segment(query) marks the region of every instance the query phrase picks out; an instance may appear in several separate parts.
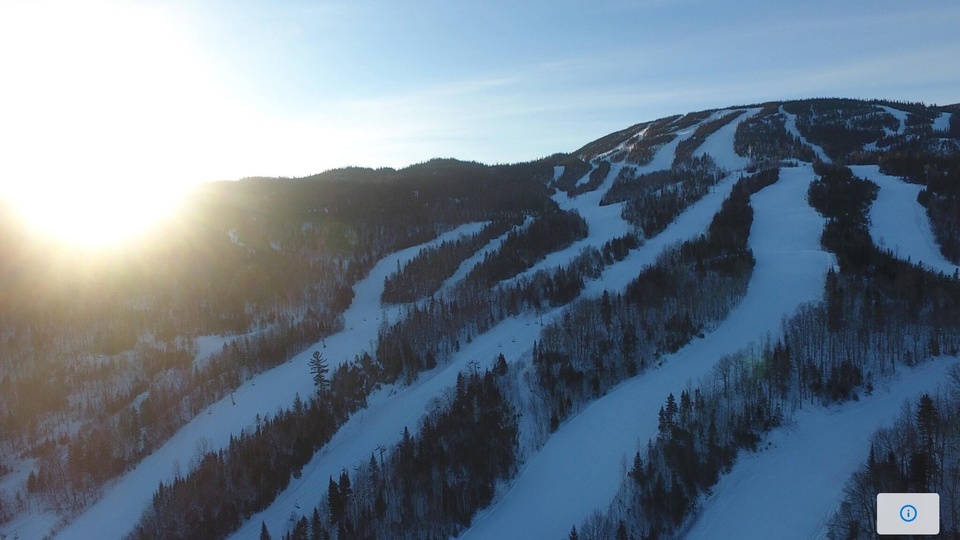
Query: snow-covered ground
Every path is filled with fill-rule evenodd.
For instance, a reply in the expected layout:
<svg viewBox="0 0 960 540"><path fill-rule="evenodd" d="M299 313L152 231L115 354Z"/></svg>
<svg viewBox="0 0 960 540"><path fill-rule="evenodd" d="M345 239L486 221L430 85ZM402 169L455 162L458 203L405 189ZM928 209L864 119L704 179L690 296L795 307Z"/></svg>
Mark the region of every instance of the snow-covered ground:
<svg viewBox="0 0 960 540"><path fill-rule="evenodd" d="M901 369L898 379L877 390L874 394L838 407L810 407L797 411L790 426L775 431L766 439L770 447L758 453L742 455L730 473L723 476L705 501L702 512L686 537L690 539L751 538L802 539L825 538L827 521L843 495L843 487L850 474L865 461L870 447L870 437L877 428L891 424L900 414L905 399L915 399L920 392L934 392L938 384L945 380L946 371L957 359L940 358L911 369Z"/></svg>
<svg viewBox="0 0 960 540"><path fill-rule="evenodd" d="M290 407L297 394L305 398L315 391L309 374L308 361L314 349L321 349L332 370L370 347L375 341L382 317L396 318L402 308L398 306L381 307L380 298L386 276L395 271L398 263L403 264L417 255L422 248L480 231L484 223L470 223L452 230L427 243L402 250L386 257L377 263L367 277L355 285L354 301L344 314L345 330L330 337L287 362L248 381L224 399L210 406L132 470L107 487L104 496L58 534L59 538L121 538L133 528L161 481L171 481L177 468L185 474L200 448L214 450L228 446L230 436L254 426L256 416L271 415L281 408Z"/></svg>
<svg viewBox="0 0 960 540"><path fill-rule="evenodd" d="M806 190L814 175L811 166L783 169L778 183L759 192L753 198L755 213L750 240L757 262L746 296L725 321L703 339L697 340L666 359L663 366L624 383L560 427L539 452L530 456L517 479L495 505L479 514L463 538L561 538L591 513L608 505L622 481L626 458L657 432L657 412L670 392L679 393L689 381L708 374L717 360L725 353L732 353L768 333L777 333L782 317L789 315L802 303L821 298L825 273L834 262L833 257L820 249L819 240L824 220L806 204Z"/></svg>
<svg viewBox="0 0 960 540"><path fill-rule="evenodd" d="M772 449L740 459L730 474L722 478L690 532L688 538L824 538L826 522L842 495L842 488L848 477L863 461L869 449L869 437L878 427L889 424L898 415L904 399L915 397L920 391L933 391L953 362L942 359L899 373L899 380L890 382L872 396L835 408L810 407L797 413L792 426L775 432L769 437ZM877 166L852 166L854 175L876 182L880 187L877 200L872 204L870 233L876 243L892 249L897 256L950 274L957 268L941 256L924 209L915 199L922 186L905 183L898 178L882 174ZM762 519L745 519L739 509L749 509L749 516L762 516Z"/></svg>
<svg viewBox="0 0 960 540"><path fill-rule="evenodd" d="M528 216L523 223L518 226L511 229L489 242L470 257L463 261L454 273L439 288L438 293L441 295L451 290L453 286L461 281L489 254L494 252L500 248L502 244L511 233L515 231L519 231L527 227L533 222L533 218Z"/></svg>
<svg viewBox="0 0 960 540"><path fill-rule="evenodd" d="M626 235L630 230L630 225L620 217L624 203L600 206L600 201L613 184L620 171L627 163L612 165L610 173L598 189L571 198L564 192L559 192L552 197L563 210L576 210L588 224L588 235L565 249L550 254L531 268L517 277L527 277L542 269L548 269L568 264L587 247L599 247L609 240ZM737 155L733 150L733 139L736 128L743 120L757 113L760 109L751 109L707 138L694 155L698 156L709 152L719 166L730 171L740 171L748 164L748 160ZM650 163L637 168L637 175L671 168L677 147L680 142L690 137L699 125L717 118L731 111L718 111L700 123L680 131L674 140L658 149ZM734 179L729 178L712 190L721 203L732 187ZM669 237L663 236L664 241L671 241ZM707 226L712 214L707 219Z"/></svg>
<svg viewBox="0 0 960 540"><path fill-rule="evenodd" d="M856 176L870 180L877 184L880 188L877 198L872 205L870 212L871 221L870 233L874 241L878 246L892 250L895 256L904 260L908 259L915 264L921 263L926 267L951 275L959 268L944 258L937 243L925 208L917 202L917 196L924 186L906 183L898 178L881 173L878 166L852 166L851 169Z"/></svg>
<svg viewBox="0 0 960 540"><path fill-rule="evenodd" d="M950 120L952 113L948 112L943 112L933 121L933 129L937 131L949 131L949 126Z"/></svg>
<svg viewBox="0 0 960 540"><path fill-rule="evenodd" d="M262 521L275 534L288 530L290 514L307 515L326 491L328 477L337 477L341 470L366 461L378 447L390 448L400 440L404 426L414 431L431 401L455 385L457 373L469 368L470 362L477 361L481 370L490 366L501 352L511 364L527 358L541 329L540 323L548 324L562 315L563 307L538 315L526 314L504 320L486 333L476 337L453 356L450 363L422 375L409 387L391 387L371 396L369 407L349 420L303 470L300 478L294 479L267 509L253 516L232 537L239 540L258 535ZM736 179L732 174L698 202L691 206L661 234L651 239L623 260L606 268L600 279L587 282L583 295L599 296L604 289L620 290L646 266L653 263L664 250L678 241L686 240L704 232L732 188ZM558 196L566 208L575 209L586 217L594 238L613 238L627 232L618 205L611 205L616 211L595 211L602 195L611 184L617 170L616 166L605 183L596 191L569 200L563 192ZM558 263L541 262L532 271L553 266L572 259L580 252L581 247L574 245L552 255ZM675 149L674 145L659 150L671 157L666 162L669 167Z"/></svg>
<svg viewBox="0 0 960 540"><path fill-rule="evenodd" d="M788 133L797 137L806 145L812 148L818 159L829 164L831 161L822 148L809 142L799 131L796 124L797 116L788 112L780 105L779 110L780 114L784 115L785 121L785 128Z"/></svg>
<svg viewBox="0 0 960 540"><path fill-rule="evenodd" d="M709 136L694 153L694 157L698 157L704 154L710 154L721 168L731 172L737 172L746 168L750 162L748 158L737 155L733 150L734 135L740 123L760 112L760 108L750 109Z"/></svg>
<svg viewBox="0 0 960 540"><path fill-rule="evenodd" d="M878 107L898 120L899 126L897 130L892 133L897 134L904 134L906 127L906 122L908 117L908 113L904 111L897 109L892 108L888 106L880 106Z"/></svg>

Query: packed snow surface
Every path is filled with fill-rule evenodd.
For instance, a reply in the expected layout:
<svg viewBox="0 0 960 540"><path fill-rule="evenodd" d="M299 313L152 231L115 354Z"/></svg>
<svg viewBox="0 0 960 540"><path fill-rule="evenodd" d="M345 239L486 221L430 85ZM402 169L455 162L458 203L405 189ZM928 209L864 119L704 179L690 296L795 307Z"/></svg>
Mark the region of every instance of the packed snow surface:
<svg viewBox="0 0 960 540"><path fill-rule="evenodd" d="M768 333L778 333L781 318L791 314L800 304L820 299L826 270L834 264L833 256L820 250L819 239L824 220L806 204L806 190L814 175L810 166L782 169L780 181L753 196L754 220L749 241L757 262L745 298L713 332L666 358L662 366L628 381L595 402L560 427L539 452L531 456L512 485L495 505L479 514L463 538L561 538L595 510L606 508L621 484L626 459L657 432L657 412L670 392L679 394L687 383L708 374L722 355L736 351Z"/></svg>
<svg viewBox="0 0 960 540"><path fill-rule="evenodd" d="M924 186L906 183L898 178L881 173L878 166L869 166L852 166L851 169L856 176L867 179L877 184L880 188L877 198L873 203L870 212L871 223L870 232L875 244L883 248L890 249L897 257L951 275L959 268L944 258L937 243L925 208L917 202L917 196Z"/></svg>
<svg viewBox="0 0 960 540"><path fill-rule="evenodd" d="M946 372L956 359L940 358L912 369L902 368L898 378L869 396L862 396L860 400L829 408L810 406L796 412L792 422L786 428L776 430L767 438L768 448L758 453L741 455L730 473L722 476L710 497L705 500L703 510L687 535L688 539L751 538L801 539L825 538L827 521L843 496L843 486L851 474L866 460L870 447L870 437L877 428L891 425L899 415L905 400L914 399L922 392L934 392L938 384L945 380Z"/></svg>
<svg viewBox="0 0 960 540"><path fill-rule="evenodd" d="M291 407L296 394L307 399L315 390L309 372L308 362L313 350L321 350L333 370L374 344L383 315L392 320L400 313L400 306L381 307L380 298L386 277L415 256L425 247L438 245L444 241L478 232L484 223L470 223L452 230L427 243L402 250L386 257L377 263L366 278L355 284L353 304L344 312L345 330L329 337L283 364L258 375L245 383L230 395L209 407L181 429L163 445L141 461L134 469L106 487L103 497L57 535L61 538L121 538L135 526L161 481L168 482L173 479L175 469L186 474L199 449L214 450L227 447L230 436L254 427L256 417L275 414L279 408Z"/></svg>

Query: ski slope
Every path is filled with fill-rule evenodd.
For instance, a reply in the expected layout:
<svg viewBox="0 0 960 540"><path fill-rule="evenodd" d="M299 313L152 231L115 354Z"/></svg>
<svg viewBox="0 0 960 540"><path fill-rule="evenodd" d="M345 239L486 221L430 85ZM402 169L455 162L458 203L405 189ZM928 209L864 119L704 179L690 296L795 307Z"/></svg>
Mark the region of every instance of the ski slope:
<svg viewBox="0 0 960 540"><path fill-rule="evenodd" d="M549 269L568 264L587 247L599 247L608 241L626 235L632 227L621 216L624 203L600 206L600 201L613 184L621 169L629 164L621 162L612 166L608 175L598 189L572 197L561 190L552 197L562 210L576 210L588 224L588 236L573 243L569 247L549 254L535 265L516 278L528 277L543 269ZM737 155L733 150L733 138L738 124L761 110L751 108L748 112L709 136L693 155L699 156L709 152L721 168L731 171L739 171L746 167L748 160ZM679 142L690 137L700 125L715 119L731 111L718 111L703 121L679 132L677 137L657 150L652 160L647 164L637 168L637 175L671 168ZM722 202L735 182L732 176L713 188L712 193ZM667 236L661 236L663 242L674 242ZM701 230L705 229L711 218L711 213ZM631 277L637 277L638 270ZM588 178L589 173L583 177Z"/></svg>
<svg viewBox="0 0 960 540"><path fill-rule="evenodd" d="M857 402L850 402L838 407L809 407L796 412L791 424L770 434L766 441L771 447L758 453L741 455L730 473L723 476L704 503L703 510L687 535L689 539L754 538L798 539L825 538L827 521L843 495L843 487L852 472L866 460L870 447L870 437L877 428L891 424L900 414L905 399L914 399L922 392L934 392L956 359L941 358L910 369L901 369L898 380L890 382L871 396L864 396Z"/></svg>
<svg viewBox="0 0 960 540"><path fill-rule="evenodd" d="M427 243L402 250L388 256L377 263L366 277L354 286L355 298L344 314L345 329L277 367L258 375L245 383L230 395L209 407L181 429L163 445L139 463L134 469L106 487L103 497L58 534L59 539L94 538L102 539L121 538L135 526L161 481L170 482L176 469L186 474L199 449L216 450L228 446L230 436L254 427L256 416L271 415L281 408L290 407L296 395L306 398L314 392L313 382L309 374L308 361L314 349L321 349L332 371L341 364L352 359L375 342L383 315L393 321L403 309L399 306L382 307L380 301L386 277L415 256L424 248L479 231L484 223L470 223L452 230Z"/></svg>
<svg viewBox="0 0 960 540"><path fill-rule="evenodd" d="M667 358L663 366L622 384L561 426L538 453L531 456L510 488L494 506L480 513L462 538L561 538L595 510L607 507L622 482L625 459L657 432L657 412L670 392L679 393L689 381L707 375L721 355L734 352L768 333L778 333L781 318L792 313L800 304L821 298L825 271L834 264L833 256L820 250L819 239L824 220L806 204L806 190L814 176L811 166L782 169L780 181L753 196L754 218L750 241L757 263L744 300L714 331Z"/></svg>
<svg viewBox="0 0 960 540"><path fill-rule="evenodd" d="M304 468L300 478L291 480L290 484L267 509L251 517L232 537L236 539L252 538L259 534L261 523L265 523L274 537L288 530L291 512L298 516L309 514L326 492L329 476L337 477L343 468L351 469L353 465L365 462L378 447L390 448L400 441L404 427L413 431L417 429L421 418L432 401L454 386L458 373L470 368L470 362L477 361L479 370L491 366L500 352L512 363L528 358L534 342L539 336L541 324L549 324L560 317L565 309L561 306L540 315L524 314L506 319L484 334L478 336L455 353L449 363L421 375L413 385L406 387L391 387L371 396L369 407L353 416L333 438ZM700 200L685 211L659 235L651 239L623 260L605 268L600 279L586 282L582 296L599 296L605 288L621 289L640 272L643 267L653 263L663 251L677 242L694 237L704 232L734 185L736 179L731 175ZM570 208L591 216L590 227L595 230L619 231L622 221L619 211L608 215L590 213L591 206L599 206L599 196L590 197L585 194L568 202ZM580 251L575 247L564 249L565 257L574 257ZM660 149L672 153L672 149Z"/></svg>
<svg viewBox="0 0 960 540"><path fill-rule="evenodd" d="M898 121L899 125L897 130L892 133L897 134L903 134L906 129L906 124L908 117L908 113L904 111L886 106L879 106L879 108L892 116Z"/></svg>
<svg viewBox="0 0 960 540"><path fill-rule="evenodd" d="M788 133L800 139L802 143L812 148L815 154L819 160L828 163L832 162L821 147L810 143L799 131L796 124L796 115L787 112L781 104L778 111L785 117L785 128Z"/></svg>
<svg viewBox="0 0 960 540"><path fill-rule="evenodd" d="M936 131L949 131L950 125L950 120L953 113L947 112L943 112L933 121L933 129Z"/></svg>
<svg viewBox="0 0 960 540"><path fill-rule="evenodd" d="M714 133L709 136L693 154L694 158L707 154L713 157L718 166L731 172L743 171L750 163L749 158L737 155L733 150L733 142L735 133L740 123L759 113L763 109L753 108L722 127ZM732 111L722 111L727 113Z"/></svg>
<svg viewBox="0 0 960 540"><path fill-rule="evenodd" d="M878 166L850 166L855 176L867 179L877 184L880 188L877 198L872 205L870 212L871 221L870 233L874 243L882 248L890 249L899 258L951 275L958 270L958 266L954 265L944 258L937 243L925 208L917 202L917 196L924 186L906 183L898 178L881 173Z"/></svg>

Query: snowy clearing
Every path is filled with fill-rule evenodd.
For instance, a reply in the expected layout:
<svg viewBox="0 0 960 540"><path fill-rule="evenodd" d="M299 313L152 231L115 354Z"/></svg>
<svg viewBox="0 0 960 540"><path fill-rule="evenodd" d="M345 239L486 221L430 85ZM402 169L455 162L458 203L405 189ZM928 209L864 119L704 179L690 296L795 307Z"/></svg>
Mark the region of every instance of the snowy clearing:
<svg viewBox="0 0 960 540"><path fill-rule="evenodd" d="M656 433L658 411L669 392L679 393L689 381L706 375L723 354L734 352L768 333L777 333L782 317L791 314L800 304L821 298L825 273L834 263L834 257L820 250L819 239L824 220L806 204L806 190L814 175L808 166L782 170L780 181L753 196L755 213L750 240L757 262L745 299L717 328L703 339L697 340L666 359L663 366L626 382L585 409L559 428L539 452L531 456L510 488L494 506L480 513L463 538L562 538L592 512L609 504L624 478L625 458Z"/></svg>
<svg viewBox="0 0 960 540"><path fill-rule="evenodd" d="M774 431L764 442L769 448L757 453L745 454L740 457L729 474L724 475L704 503L703 510L687 535L688 539L742 538L810 539L825 538L827 521L843 494L843 487L850 475L865 461L870 448L870 437L877 428L891 423L897 418L906 399L914 399L921 391L933 392L944 379L947 369L956 362L941 358L911 369L902 368L898 380L890 381L871 396L863 396L859 402L850 402L838 407L810 407L796 412L789 426Z"/></svg>

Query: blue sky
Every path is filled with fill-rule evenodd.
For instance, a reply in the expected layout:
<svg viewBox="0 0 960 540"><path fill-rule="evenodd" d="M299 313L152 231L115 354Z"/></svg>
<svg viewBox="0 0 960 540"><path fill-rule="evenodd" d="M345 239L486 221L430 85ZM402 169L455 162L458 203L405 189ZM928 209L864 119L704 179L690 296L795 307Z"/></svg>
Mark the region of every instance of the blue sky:
<svg viewBox="0 0 960 540"><path fill-rule="evenodd" d="M0 142L14 156L5 176L43 181L65 174L107 182L179 183L257 175L301 176L345 165L400 167L434 157L453 157L490 163L522 161L576 148L595 138L637 122L695 110L778 99L826 96L883 98L944 104L960 102L960 4L955 1L722 1L700 2L680 0L515 2L367 1L336 2L219 0L196 2L30 2L6 0L0 8L0 66L15 83L0 90L0 114L8 118Z"/></svg>

